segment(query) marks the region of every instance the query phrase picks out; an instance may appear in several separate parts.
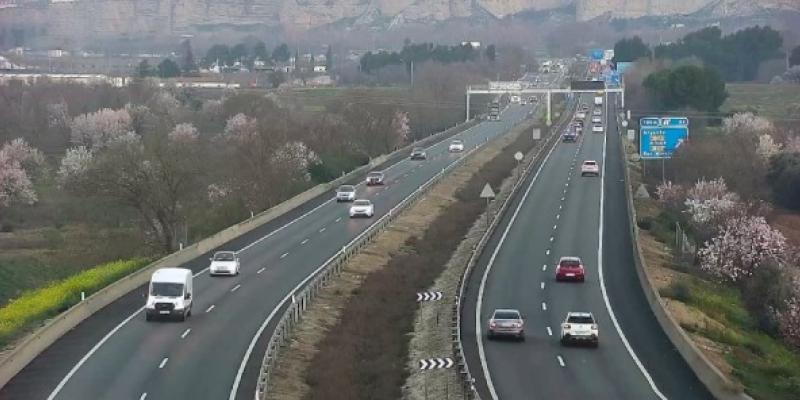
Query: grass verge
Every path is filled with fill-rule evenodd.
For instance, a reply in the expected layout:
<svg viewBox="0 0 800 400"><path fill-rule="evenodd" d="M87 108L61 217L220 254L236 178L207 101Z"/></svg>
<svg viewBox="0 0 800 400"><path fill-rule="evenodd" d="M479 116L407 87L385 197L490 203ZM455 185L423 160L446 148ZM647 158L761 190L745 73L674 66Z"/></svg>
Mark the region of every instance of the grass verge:
<svg viewBox="0 0 800 400"><path fill-rule="evenodd" d="M698 310L720 324L702 324L682 323L683 328L695 335L699 335L723 346L725 359L732 366L732 374L741 381L748 393L756 399L785 400L797 399L800 392L800 357L789 349L779 340L770 336L759 330L756 322L745 308L738 290L724 285L719 285L694 277L685 277L675 281L668 287L661 290L662 296L679 301Z"/></svg>
<svg viewBox="0 0 800 400"><path fill-rule="evenodd" d="M800 117L800 85L779 85L744 83L730 83L726 85L729 96L721 108L721 112L751 111L768 118L775 119L795 118Z"/></svg>
<svg viewBox="0 0 800 400"><path fill-rule="evenodd" d="M82 291L88 296L111 283L149 264L147 259L133 259L112 262L97 266L37 290L30 291L11 301L7 305L0 309L0 347L5 346L31 328L67 309L80 301Z"/></svg>

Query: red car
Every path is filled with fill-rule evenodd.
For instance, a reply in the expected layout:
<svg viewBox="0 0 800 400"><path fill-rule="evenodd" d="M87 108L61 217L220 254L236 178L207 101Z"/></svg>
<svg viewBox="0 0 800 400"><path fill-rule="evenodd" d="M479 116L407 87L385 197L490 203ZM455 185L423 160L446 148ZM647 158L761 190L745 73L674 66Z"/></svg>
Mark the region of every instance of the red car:
<svg viewBox="0 0 800 400"><path fill-rule="evenodd" d="M576 257L561 257L557 266L556 267L556 281L565 281L569 280L583 282L585 279L585 270L580 258Z"/></svg>

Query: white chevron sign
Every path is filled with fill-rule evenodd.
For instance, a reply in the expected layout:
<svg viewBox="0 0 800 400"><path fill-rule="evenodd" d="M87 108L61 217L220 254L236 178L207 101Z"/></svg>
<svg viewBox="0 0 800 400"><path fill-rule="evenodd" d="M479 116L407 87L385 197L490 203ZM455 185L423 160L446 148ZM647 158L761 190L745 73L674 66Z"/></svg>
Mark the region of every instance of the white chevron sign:
<svg viewBox="0 0 800 400"><path fill-rule="evenodd" d="M423 359L419 360L420 369L422 370L443 369L450 368L454 365L454 361L450 358L432 358L428 359Z"/></svg>
<svg viewBox="0 0 800 400"><path fill-rule="evenodd" d="M442 292L438 291L434 291L432 292L423 292L417 293L417 300L418 302L427 301L436 301L441 299L442 297Z"/></svg>

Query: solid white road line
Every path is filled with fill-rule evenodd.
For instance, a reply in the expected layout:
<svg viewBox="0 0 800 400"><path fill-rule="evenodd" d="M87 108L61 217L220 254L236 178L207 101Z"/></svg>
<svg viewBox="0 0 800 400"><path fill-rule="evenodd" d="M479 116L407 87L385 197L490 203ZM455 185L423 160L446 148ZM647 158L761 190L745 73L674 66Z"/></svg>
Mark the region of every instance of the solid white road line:
<svg viewBox="0 0 800 400"><path fill-rule="evenodd" d="M553 334L552 330L550 326L547 326L546 328L548 335L548 336L552 336Z"/></svg>
<svg viewBox="0 0 800 400"><path fill-rule="evenodd" d="M286 257L286 255L287 257L289 253L287 252L288 253L283 253L280 257L280 259L282 259Z"/></svg>
<svg viewBox="0 0 800 400"><path fill-rule="evenodd" d="M308 238L304 239L301 243L301 245L307 244L306 243L310 240Z"/></svg>
<svg viewBox="0 0 800 400"><path fill-rule="evenodd" d="M481 311L486 282L489 274L496 258L509 232L532 189L534 184L543 168L547 163L558 142L556 142L551 147L525 191L521 200L518 204L490 258L481 280L475 312L475 318L476 338L482 370L492 399L497 400L498 398L496 391L493 384L487 362L483 345L481 315Z"/></svg>
<svg viewBox="0 0 800 400"><path fill-rule="evenodd" d="M165 357L161 362L158 367L159 369L163 369L164 367L167 363L169 359Z"/></svg>
<svg viewBox="0 0 800 400"><path fill-rule="evenodd" d="M260 268L257 272L257 274L261 274L266 268L267 267L264 267Z"/></svg>
<svg viewBox="0 0 800 400"><path fill-rule="evenodd" d="M565 367L565 363L562 357L559 355L557 358L558 362L561 367Z"/></svg>
<svg viewBox="0 0 800 400"><path fill-rule="evenodd" d="M241 287L241 284L238 284L236 285L229 291L234 292L237 290Z"/></svg>
<svg viewBox="0 0 800 400"><path fill-rule="evenodd" d="M180 337L182 338L180 339L185 339L189 334L191 332L191 328L189 328L185 330Z"/></svg>
<svg viewBox="0 0 800 400"><path fill-rule="evenodd" d="M655 384L652 378L636 355L629 343L617 320L611 305L604 282L603 263L603 238L604 210L604 187L605 175L606 157L607 135L604 135L602 161L602 170L600 200L600 212L598 233L599 237L598 244L598 253L597 257L598 263L598 272L601 291L604 302L614 326L628 352L656 395L662 400L667 400L666 396L662 394Z"/></svg>
<svg viewBox="0 0 800 400"><path fill-rule="evenodd" d="M207 313L211 312L215 307L215 305L211 305L204 311Z"/></svg>
<svg viewBox="0 0 800 400"><path fill-rule="evenodd" d="M545 311L547 310L547 307L546 302L542 302L541 307L542 305L542 310Z"/></svg>

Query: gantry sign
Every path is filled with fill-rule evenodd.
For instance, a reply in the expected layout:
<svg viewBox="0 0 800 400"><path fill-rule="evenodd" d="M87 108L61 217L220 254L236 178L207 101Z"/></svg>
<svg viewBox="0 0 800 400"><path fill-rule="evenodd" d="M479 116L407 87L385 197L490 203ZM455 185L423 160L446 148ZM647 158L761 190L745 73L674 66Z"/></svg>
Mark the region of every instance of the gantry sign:
<svg viewBox="0 0 800 400"><path fill-rule="evenodd" d="M624 85L618 88L610 88L602 81L571 81L569 88L536 88L532 82L522 81L492 81L487 85L468 86L466 94L466 119L469 120L470 110L470 96L474 94L517 95L545 94L547 101L546 123L549 127L552 123L551 109L552 111L551 98L553 93L576 94L585 93L602 94L606 103L608 93L621 93L621 105L624 109L625 104L624 95Z"/></svg>

